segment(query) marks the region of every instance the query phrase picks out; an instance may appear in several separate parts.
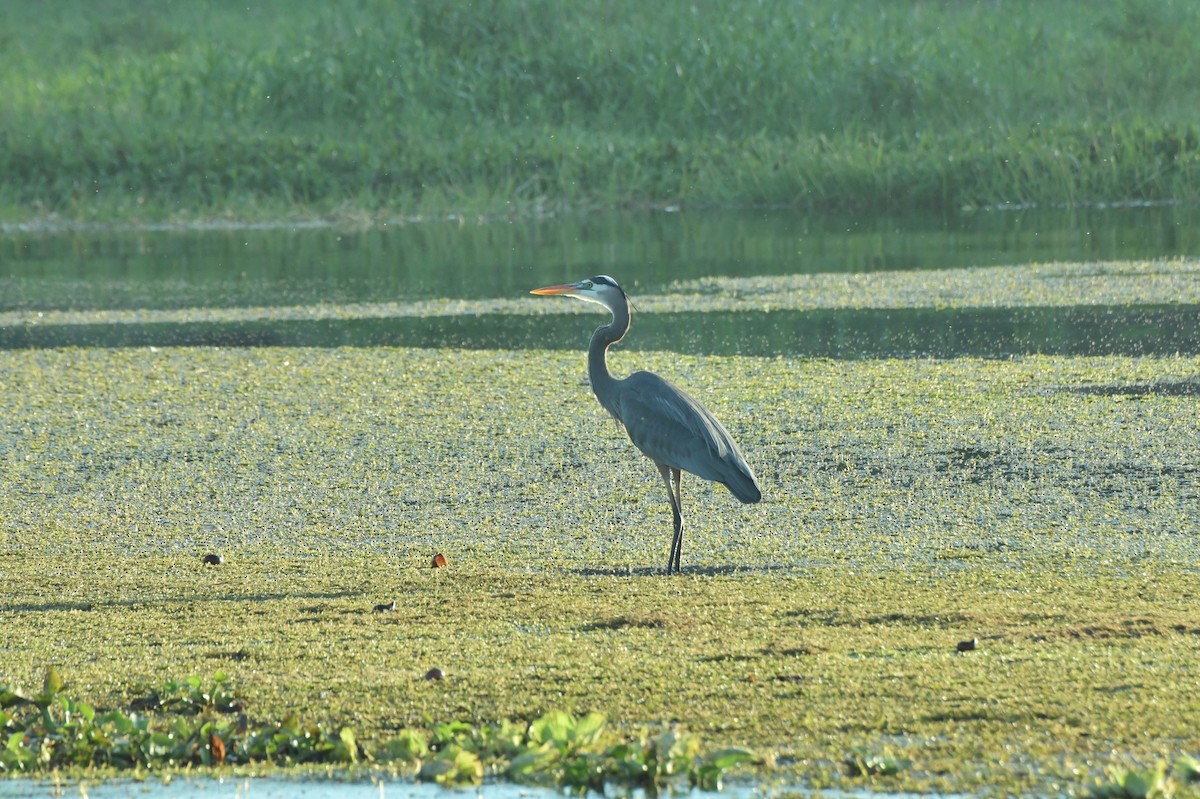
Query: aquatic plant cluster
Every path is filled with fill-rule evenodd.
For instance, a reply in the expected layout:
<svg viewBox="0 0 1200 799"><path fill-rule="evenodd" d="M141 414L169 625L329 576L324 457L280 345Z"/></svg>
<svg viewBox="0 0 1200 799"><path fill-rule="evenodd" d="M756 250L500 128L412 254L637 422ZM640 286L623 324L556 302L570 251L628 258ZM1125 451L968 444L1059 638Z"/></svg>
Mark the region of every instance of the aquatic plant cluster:
<svg viewBox="0 0 1200 799"><path fill-rule="evenodd" d="M189 218L216 215L257 218L304 214L392 217L446 212L535 213L594 206L771 204L809 208L947 208L1008 203L1195 200L1200 182L1200 67L1192 50L1200 35L1200 6L1154 0L974 3L904 2L847 7L836 1L747 0L718 4L624 0L579 6L547 0L500 0L486 6L431 1L330 4L313 1L166 5L151 15L82 0L69 0L52 16L16 0L0 3L11 32L0 46L0 171L2 216Z"/></svg>
<svg viewBox="0 0 1200 799"><path fill-rule="evenodd" d="M92 706L67 695L57 667L48 668L42 691L28 697L8 686L0 685L0 726L6 734L8 744L0 754L0 771L35 773L69 767L155 770L172 767L248 763L258 761L292 765L302 763L354 763L360 752L349 727L333 732L321 725L306 725L292 713L277 724L258 730L248 729L245 718L222 718L217 714L234 710L233 704L221 701L228 677L219 671L206 689L198 677L169 683L146 699L133 703L142 710L97 712Z"/></svg>
<svg viewBox="0 0 1200 799"><path fill-rule="evenodd" d="M134 703L134 712L100 711L67 695L58 668L49 667L41 691L30 697L0 683L0 729L8 742L0 752L0 771L34 774L69 768L164 769L261 763L296 765L300 764L375 765L422 780L448 785L479 784L485 776L501 776L511 781L604 791L607 785L642 789L653 795L679 779L704 790L716 790L726 769L758 760L746 749L725 749L702 755L699 739L669 727L631 737L614 734L602 713L590 713L578 718L562 711L548 713L528 723L503 722L491 727L458 722L431 725L428 729L406 729L373 749L359 743L352 728L304 722L293 712L274 724L251 726L231 691L228 675L219 671L207 682L196 676L169 682Z"/></svg>
<svg viewBox="0 0 1200 799"><path fill-rule="evenodd" d="M1111 767L1104 778L1091 789L1090 796L1094 799L1168 799L1178 794L1194 795L1200 782L1200 760L1187 756L1180 756L1170 770L1163 760L1147 768L1133 768Z"/></svg>

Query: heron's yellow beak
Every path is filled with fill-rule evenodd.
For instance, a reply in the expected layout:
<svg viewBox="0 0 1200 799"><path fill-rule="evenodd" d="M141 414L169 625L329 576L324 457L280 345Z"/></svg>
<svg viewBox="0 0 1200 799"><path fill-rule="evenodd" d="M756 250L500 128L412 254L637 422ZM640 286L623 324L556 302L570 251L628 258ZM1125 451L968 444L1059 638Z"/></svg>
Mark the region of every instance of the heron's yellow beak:
<svg viewBox="0 0 1200 799"><path fill-rule="evenodd" d="M570 294L578 290L579 286L576 284L562 284L534 289L530 293L536 295L559 295Z"/></svg>

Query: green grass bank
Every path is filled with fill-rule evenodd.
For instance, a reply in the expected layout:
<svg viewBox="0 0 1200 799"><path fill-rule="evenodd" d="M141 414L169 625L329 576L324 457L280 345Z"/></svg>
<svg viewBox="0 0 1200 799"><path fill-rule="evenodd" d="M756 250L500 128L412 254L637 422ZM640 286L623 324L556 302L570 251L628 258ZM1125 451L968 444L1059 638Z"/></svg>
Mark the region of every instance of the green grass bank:
<svg viewBox="0 0 1200 799"><path fill-rule="evenodd" d="M780 205L808 209L948 209L1004 203L1082 203L1102 201L1195 201L1200 193L1200 65L1193 52L1200 35L1200 5L1150 0L867 3L848 9L836 1L741 0L724 4L503 0L482 4L357 2L156 3L64 1L51 14L36 5L4 0L0 16L0 218L7 220L165 220L347 217L365 221L453 211L493 215L649 205Z"/></svg>

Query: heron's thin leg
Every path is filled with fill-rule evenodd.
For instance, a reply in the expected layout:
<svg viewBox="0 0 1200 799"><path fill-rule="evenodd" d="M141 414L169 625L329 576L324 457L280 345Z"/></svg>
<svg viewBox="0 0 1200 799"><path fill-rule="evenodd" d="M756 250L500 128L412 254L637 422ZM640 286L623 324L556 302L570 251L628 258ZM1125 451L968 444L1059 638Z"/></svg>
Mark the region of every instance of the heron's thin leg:
<svg viewBox="0 0 1200 799"><path fill-rule="evenodd" d="M681 495L682 483L682 470L672 468L671 472L674 480L674 506L676 510L675 524L676 528L673 549L674 571L681 574L681 561L683 529L682 499Z"/></svg>
<svg viewBox="0 0 1200 799"><path fill-rule="evenodd" d="M670 574L673 567L677 568L678 556L678 550L681 544L682 530L682 516L677 497L677 492L672 477L678 474L677 470L663 464L656 464L666 484L673 515L674 535L667 565L666 572Z"/></svg>

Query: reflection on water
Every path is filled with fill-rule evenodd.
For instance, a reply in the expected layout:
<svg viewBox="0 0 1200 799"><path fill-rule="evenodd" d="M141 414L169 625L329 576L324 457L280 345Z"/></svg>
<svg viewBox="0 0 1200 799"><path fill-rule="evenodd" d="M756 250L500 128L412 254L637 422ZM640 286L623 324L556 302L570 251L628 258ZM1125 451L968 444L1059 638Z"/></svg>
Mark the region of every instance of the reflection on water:
<svg viewBox="0 0 1200 799"><path fill-rule="evenodd" d="M1037 262L1142 259L1200 255L1200 207L1159 207L975 213L946 217L875 218L813 217L778 211L583 216L561 220L459 225L435 223L353 232L325 229L0 233L0 311L284 307L324 304L405 302L434 298L474 299L523 297L530 287L601 273L614 274L635 296L659 292L674 282L702 277L911 270ZM877 310L824 310L801 312L641 314L626 345L631 348L715 353L776 354L840 357L1120 353L1197 353L1195 306L1170 306ZM465 315L432 317L306 321L41 325L0 327L0 347L188 345L437 346L479 348L538 347L583 349L593 322L573 316Z"/></svg>
<svg viewBox="0 0 1200 799"><path fill-rule="evenodd" d="M787 355L840 358L887 357L1000 357L1036 353L1052 355L1164 355L1200 353L1200 305L1101 306L945 309L843 309L807 311L676 313L643 314L621 347L634 350L662 350L698 354ZM574 314L536 316L495 314L346 320L191 323L48 325L0 328L0 349L78 346L400 346L484 349L585 349L594 322L591 317Z"/></svg>
<svg viewBox="0 0 1200 799"><path fill-rule="evenodd" d="M329 229L304 229L0 234L0 311L25 308L58 309L228 307L415 300L440 297L472 299L521 296L528 288L599 273L611 274L636 294L656 293L673 281L717 275L732 276L922 269L1056 261L1135 259L1200 254L1200 207L1161 207L1099 210L1000 212L897 218L814 217L779 211L581 216L559 220L457 225L433 223L347 233Z"/></svg>

